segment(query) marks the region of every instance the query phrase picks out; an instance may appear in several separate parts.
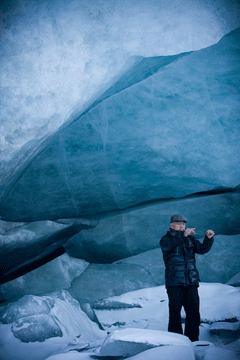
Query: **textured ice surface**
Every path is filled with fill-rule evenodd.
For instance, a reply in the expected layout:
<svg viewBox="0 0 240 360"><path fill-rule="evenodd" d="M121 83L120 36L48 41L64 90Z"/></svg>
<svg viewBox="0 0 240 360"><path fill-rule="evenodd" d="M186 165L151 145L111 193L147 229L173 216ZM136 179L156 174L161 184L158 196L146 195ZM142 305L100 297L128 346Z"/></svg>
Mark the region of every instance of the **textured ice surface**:
<svg viewBox="0 0 240 360"><path fill-rule="evenodd" d="M160 285L164 284L165 280L165 266L163 261L162 254L160 247L159 248L152 250L147 251L134 256L123 259L116 262L118 265L118 263L125 264L134 264L142 266L145 269L150 273L158 285Z"/></svg>
<svg viewBox="0 0 240 360"><path fill-rule="evenodd" d="M191 197L179 200L158 202L107 216L100 220L98 225L93 229L86 230L73 237L65 244L65 248L69 255L79 257L91 262L111 262L137 254L151 249L158 248L160 238L169 230L170 222L170 216L175 213L184 214L189 221L186 226L196 228L196 236L200 238L204 237L207 229L213 229L216 234L231 235L240 233L240 192L197 197ZM229 242L226 247L226 252L230 251L237 244ZM231 273L225 281L232 275Z"/></svg>
<svg viewBox="0 0 240 360"><path fill-rule="evenodd" d="M179 346L189 347L189 351L193 356L193 351L192 346L190 340L186 337L182 335L170 333L162 331L151 330L145 329L140 329L126 328L128 329L117 330L107 336L102 345L100 351L100 355L111 356L132 356L139 353L151 348L159 346L167 346L174 345ZM194 356L191 357L194 359Z"/></svg>
<svg viewBox="0 0 240 360"><path fill-rule="evenodd" d="M200 272L200 279L204 282L217 282L226 283L232 275L236 273L239 269L240 238L240 235L235 235L229 236L219 235L215 237L214 244L210 252L202 256L200 255L196 255L197 266Z"/></svg>
<svg viewBox="0 0 240 360"><path fill-rule="evenodd" d="M26 245L30 242L36 241L37 239L54 233L67 227L68 224L59 223L52 221L38 221L31 223L17 223L7 222L0 220L0 244L5 247L9 245L9 247L20 244Z"/></svg>
<svg viewBox="0 0 240 360"><path fill-rule="evenodd" d="M230 285L240 287L240 272L239 272L235 274L226 282L226 283Z"/></svg>
<svg viewBox="0 0 240 360"><path fill-rule="evenodd" d="M18 301L1 308L1 319L3 323L0 326L0 339L4 346L0 348L0 358L6 360L26 360L26 358L31 358L31 360L39 359L43 360L47 357L57 352L67 351L72 346L80 349L86 347L87 344L92 343L105 337L105 332L100 330L96 324L90 320L87 316L81 309L78 302L66 291L62 291L41 297L30 295L24 297Z"/></svg>
<svg viewBox="0 0 240 360"><path fill-rule="evenodd" d="M46 1L29 2L21 3L13 1L1 1L1 13L3 20L0 42L1 54L1 91L0 168L6 173L9 169L7 162L22 145L31 141L19 157L14 159L11 168L16 168L22 160L26 159L39 138L56 130L76 105L82 106L97 90L117 73L129 55L137 55L150 56L176 54L186 51L200 49L215 43L225 34L239 26L239 5L238 0L214 2L204 1L198 2L174 0L170 3L166 0L159 2L152 0L113 2L94 1L56 0L50 4Z"/></svg>
<svg viewBox="0 0 240 360"><path fill-rule="evenodd" d="M49 314L54 305L54 300L50 297L42 298L29 295L23 297L16 302L1 309L1 317L0 319L1 323L6 324L12 323L24 318L35 315L40 315Z"/></svg>
<svg viewBox="0 0 240 360"><path fill-rule="evenodd" d="M59 326L53 316L42 315L40 319L39 316L29 316L22 319L16 321L12 326L12 331L15 337L26 343L38 341L38 342L42 342L52 337L62 337L62 332Z"/></svg>
<svg viewBox="0 0 240 360"><path fill-rule="evenodd" d="M226 235L215 235L214 238L215 239L214 244L209 253L202 255L196 255L196 262L199 272L201 281L206 282L219 282L231 285L239 286L239 273L233 276L239 268L240 239L240 235L224 236ZM140 265L149 271L155 281L160 285L165 283L165 266L163 260L162 252L159 246L159 248L142 253L138 255L117 261L116 263L129 264L135 264ZM198 240L203 243L203 237Z"/></svg>
<svg viewBox="0 0 240 360"><path fill-rule="evenodd" d="M140 265L130 264L90 264L86 270L75 279L73 281L70 288L68 290L74 298L75 298L82 304L87 302L92 305L94 301L102 299L107 297L121 294L126 292L157 285L150 273Z"/></svg>
<svg viewBox="0 0 240 360"><path fill-rule="evenodd" d="M94 104L45 142L32 160L22 166L5 186L0 209L2 218L16 221L29 220L38 220L99 214L108 211L116 210L158 198L180 197L196 192L209 190L220 186L233 187L239 184L239 143L238 139L239 123L239 29L225 36L219 43L208 48L180 56L174 62L170 59L164 63L162 57L137 60L127 78L124 73L111 89L111 96L102 101ZM145 74L145 78L133 84L132 79L139 79L139 74ZM154 73L157 61L159 61L158 71ZM123 90L119 92L119 81ZM141 60L143 65L139 66Z"/></svg>
<svg viewBox="0 0 240 360"><path fill-rule="evenodd" d="M0 266L1 284L14 279L29 272L38 267L43 265L66 252L62 245L70 238L83 229L90 228L96 225L96 222L82 219L61 219L56 222L47 221L35 222L14 228L0 235L1 244L0 261Z"/></svg>
<svg viewBox="0 0 240 360"><path fill-rule="evenodd" d="M70 257L65 253L57 258L38 268L14 280L8 282L4 284L0 285L0 293L1 297L7 300L15 299L21 297L26 294L32 294L36 295L41 294L45 294L54 291L58 291L69 288L73 279L80 275L87 267L88 263L83 260L78 259Z"/></svg>
<svg viewBox="0 0 240 360"><path fill-rule="evenodd" d="M161 285L165 283L165 268L162 253L159 244L160 235L157 241L158 248L138 255L121 260L111 264L92 264L77 278L73 282L69 290L73 296L81 303L86 302L93 304L94 300L102 299L110 296L117 295L130 291L155 285ZM206 282L226 282L239 268L240 235L227 236L217 235L213 246L210 252L205 255L196 255L197 267L199 271L201 281ZM202 243L203 238L199 239Z"/></svg>

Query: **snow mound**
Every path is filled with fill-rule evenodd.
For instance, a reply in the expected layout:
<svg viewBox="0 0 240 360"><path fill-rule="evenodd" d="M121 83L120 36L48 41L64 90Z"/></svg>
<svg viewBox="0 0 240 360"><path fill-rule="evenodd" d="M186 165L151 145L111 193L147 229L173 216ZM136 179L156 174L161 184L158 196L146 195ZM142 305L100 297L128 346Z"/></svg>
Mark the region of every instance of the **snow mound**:
<svg viewBox="0 0 240 360"><path fill-rule="evenodd" d="M211 325L209 330L211 334L215 335L221 340L223 344L228 344L239 340L240 342L240 321L237 321L233 322L218 322ZM240 350L240 345L239 347L239 352Z"/></svg>
<svg viewBox="0 0 240 360"><path fill-rule="evenodd" d="M88 353L80 353L76 351L72 351L68 353L66 353L53 355L47 358L46 360L93 360L92 354L94 357L95 353L92 352Z"/></svg>
<svg viewBox="0 0 240 360"><path fill-rule="evenodd" d="M214 360L212 359L219 360L239 360L239 356L235 352L230 350L217 347L214 344L205 342L204 343L200 342L195 342L194 345L194 349L195 359L198 360Z"/></svg>
<svg viewBox="0 0 240 360"><path fill-rule="evenodd" d="M225 284L213 283L202 283L199 288L199 294L201 301L200 300L201 320L203 322L207 322L211 323L218 321L236 319L240 319L240 293L239 289Z"/></svg>
<svg viewBox="0 0 240 360"><path fill-rule="evenodd" d="M165 286L158 286L126 293L119 296L112 297L105 300L106 306L105 310L103 307L104 302L101 302L101 309L96 302L95 312L99 321L106 330L113 331L117 328L145 328L157 330L167 331L168 317L168 300ZM201 322L211 324L215 322L236 319L240 319L240 293L239 289L228 285L217 283L201 283L199 288L200 304ZM110 309L111 302L125 303L123 307ZM126 304L138 304L139 306L132 309L127 309ZM183 310L182 317L185 318L185 313Z"/></svg>
<svg viewBox="0 0 240 360"><path fill-rule="evenodd" d="M81 309L79 304L67 291L63 291L54 293L41 297L30 295L26 295L18 301L2 308L0 315L0 343L4 344L0 349L0 358L6 360L26 360L26 358L33 360L44 360L49 356L53 354L68 351L72 348L79 350L85 348L91 344L101 340L106 336L106 333L98 328L97 324L91 321L88 317Z"/></svg>
<svg viewBox="0 0 240 360"><path fill-rule="evenodd" d="M158 360L162 359L167 360L195 360L194 354L192 349L191 347L181 346L165 346L163 347L159 347L151 349L148 350L129 358L129 360L147 360L145 359L154 360Z"/></svg>
<svg viewBox="0 0 240 360"><path fill-rule="evenodd" d="M190 340L186 337L182 335L170 333L162 331L143 329L129 328L116 331L111 334L109 334L103 343L100 352L101 356L132 356L139 353L151 348L161 346L177 345L178 346L192 347Z"/></svg>

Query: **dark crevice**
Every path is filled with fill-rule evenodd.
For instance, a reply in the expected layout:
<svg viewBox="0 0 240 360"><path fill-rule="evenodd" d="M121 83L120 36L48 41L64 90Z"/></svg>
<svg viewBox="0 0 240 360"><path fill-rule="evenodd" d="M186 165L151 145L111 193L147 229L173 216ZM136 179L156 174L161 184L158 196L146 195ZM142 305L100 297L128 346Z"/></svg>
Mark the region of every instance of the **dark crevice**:
<svg viewBox="0 0 240 360"><path fill-rule="evenodd" d="M30 272L36 269L41 266L42 266L51 261L62 255L66 252L63 246L60 246L60 247L43 257L36 260L34 258L29 264L28 262L25 266L24 263L20 268L14 269L10 271L5 275L1 274L1 277L0 284L4 284L5 283L13 280Z"/></svg>
<svg viewBox="0 0 240 360"><path fill-rule="evenodd" d="M178 197L160 198L152 199L140 202L136 204L130 205L123 208L113 209L106 211L99 213L101 214L88 215L84 214L84 219L90 221L88 220L93 220L98 221L106 217L110 217L114 216L118 214L124 214L136 210L140 209L160 203L164 204L165 203L174 202L186 199L191 199L209 196L222 195L220 194L239 193L240 191L240 184L235 187L220 187L210 190L193 193L182 197ZM33 220L29 218L22 218L18 221L29 223L33 222L46 220L55 221L60 221L58 217L49 216L49 217L39 218ZM66 213L66 216L62 215L62 219L63 217L65 221L69 218L74 219L78 219L82 216L75 216L71 215L70 218ZM7 217L2 216L2 220L10 221ZM97 225L95 224L92 226L94 227Z"/></svg>
<svg viewBox="0 0 240 360"><path fill-rule="evenodd" d="M221 187L206 191L203 191L194 193L181 197L180 197L158 198L144 201L124 208L125 209L120 209L103 212L101 215L93 217L99 220L99 219L104 218L106 215L111 216L115 216L113 215L124 213L129 210L137 209L152 205L159 203L163 203L172 201L176 201L183 200L189 198L193 198L218 195L230 193L239 193L240 191L240 185L237 186L233 188L231 187Z"/></svg>

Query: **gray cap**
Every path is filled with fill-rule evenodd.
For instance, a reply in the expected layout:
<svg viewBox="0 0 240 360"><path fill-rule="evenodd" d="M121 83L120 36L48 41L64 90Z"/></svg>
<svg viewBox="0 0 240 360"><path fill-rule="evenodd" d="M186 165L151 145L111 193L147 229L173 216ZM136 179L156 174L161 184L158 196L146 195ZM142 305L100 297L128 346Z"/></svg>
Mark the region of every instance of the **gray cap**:
<svg viewBox="0 0 240 360"><path fill-rule="evenodd" d="M179 214L176 214L172 215L170 219L170 223L179 222L184 222L186 223L188 221L183 215Z"/></svg>

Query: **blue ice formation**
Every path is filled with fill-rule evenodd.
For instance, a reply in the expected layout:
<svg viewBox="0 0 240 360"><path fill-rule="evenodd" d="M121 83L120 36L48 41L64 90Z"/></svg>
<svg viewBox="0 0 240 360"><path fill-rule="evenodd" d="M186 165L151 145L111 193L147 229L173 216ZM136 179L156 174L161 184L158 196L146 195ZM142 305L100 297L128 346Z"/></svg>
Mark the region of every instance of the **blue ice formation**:
<svg viewBox="0 0 240 360"><path fill-rule="evenodd" d="M207 229L214 229L216 234L228 235L232 236L240 233L240 225L239 221L240 215L240 192L236 191L220 194L216 194L201 196L190 196L183 199L176 199L172 200L155 202L104 216L94 228L82 231L71 238L65 243L64 247L70 256L78 257L92 263L110 263L114 261L132 256L152 249L159 248L159 239L169 230L170 222L170 215L176 213L184 213L188 220L187 227L194 227L195 229L197 238L203 238ZM230 242L226 240L227 249L233 249L237 242L236 239ZM232 251L232 259L238 259L238 252ZM210 251L218 257L218 251L215 252L215 245ZM224 273L224 267L220 273Z"/></svg>
<svg viewBox="0 0 240 360"><path fill-rule="evenodd" d="M3 284L29 272L65 253L64 245L68 239L72 237L80 231L86 229L96 226L96 222L82 219L62 219L57 222L36 222L19 226L12 230L8 231L6 235L0 235L1 246L0 263L0 284Z"/></svg>
<svg viewBox="0 0 240 360"><path fill-rule="evenodd" d="M183 213L189 220L188 225L196 228L197 238L202 238L208 228L213 228L216 234L232 236L240 233L239 178L239 91L239 28L224 37L218 44L201 50L172 56L148 58L135 58L130 67L109 85L108 89L80 114L74 116L56 133L41 143L34 156L26 157L26 161L16 167L15 171L3 186L0 203L0 215L3 220L33 222L26 227L35 231L46 220L56 220L62 227L52 232L45 231L34 238L32 243L25 241L10 241L6 244L1 241L1 274L3 283L34 269L66 251L69 256L95 263L107 264L159 247L159 238L169 229L169 217L174 213ZM9 283L9 287L2 287L1 294L10 299L24 293L30 278L18 293L19 283ZM227 246L233 254L233 261L237 260L236 239ZM224 266L216 275L216 282L223 279ZM218 250L213 247L212 252L216 257ZM57 288L53 282L51 290ZM81 219L71 220L76 217Z"/></svg>
<svg viewBox="0 0 240 360"><path fill-rule="evenodd" d="M21 276L16 271L15 274L17 278L0 285L0 302L5 301L9 301L19 299L25 295L39 295L61 290L63 289L67 289L71 286L71 282L83 272L88 266L90 264L83 260L71 257L66 254L61 255L45 264ZM14 247L12 247L12 252L14 255ZM34 259L32 259L33 265L34 263Z"/></svg>
<svg viewBox="0 0 240 360"><path fill-rule="evenodd" d="M239 84L239 42L240 28L225 36L215 45L201 50L168 57L137 58L134 64L124 73L91 105L83 112L70 121L55 134L44 142L35 156L27 160L4 186L0 206L0 215L5 221L35 221L61 218L95 216L159 199L180 198L193 193L206 192L219 187L232 189L239 184L240 173L239 158L239 115L240 111Z"/></svg>
<svg viewBox="0 0 240 360"><path fill-rule="evenodd" d="M62 291L56 292L43 296L26 295L17 301L1 307L0 312L0 333L1 343L4 343L0 350L0 355L1 359L26 359L26 355L30 348L32 353L29 358L45 359L50 355L64 349L71 350L71 343L80 350L85 347L90 343L105 337L105 332L99 329L98 325L90 320L86 314L82 311L78 302L66 291ZM18 348L19 354L16 351Z"/></svg>

